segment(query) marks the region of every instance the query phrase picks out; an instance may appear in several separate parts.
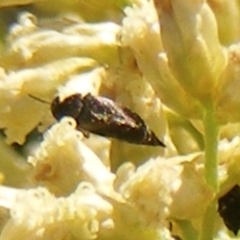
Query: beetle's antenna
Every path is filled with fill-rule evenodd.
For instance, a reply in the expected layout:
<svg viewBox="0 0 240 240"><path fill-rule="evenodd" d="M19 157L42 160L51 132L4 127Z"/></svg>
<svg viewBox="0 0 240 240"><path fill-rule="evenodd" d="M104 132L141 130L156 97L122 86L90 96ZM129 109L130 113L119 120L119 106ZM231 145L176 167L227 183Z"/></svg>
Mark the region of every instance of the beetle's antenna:
<svg viewBox="0 0 240 240"><path fill-rule="evenodd" d="M45 100L39 98L35 96L34 95L28 94L28 96L36 100L45 104L51 105L51 103Z"/></svg>

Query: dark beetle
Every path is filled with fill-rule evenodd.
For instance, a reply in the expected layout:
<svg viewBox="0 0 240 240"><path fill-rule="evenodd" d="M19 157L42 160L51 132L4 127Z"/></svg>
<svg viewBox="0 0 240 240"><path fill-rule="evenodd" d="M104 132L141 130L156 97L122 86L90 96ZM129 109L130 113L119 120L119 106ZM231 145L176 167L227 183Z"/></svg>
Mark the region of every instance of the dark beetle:
<svg viewBox="0 0 240 240"><path fill-rule="evenodd" d="M240 186L236 185L232 188L232 189L218 200L218 211L228 229L232 231L235 235L237 235L240 228Z"/></svg>
<svg viewBox="0 0 240 240"><path fill-rule="evenodd" d="M56 97L51 104L52 115L58 120L65 116L70 116L75 119L77 125L77 129L81 131L86 135L89 132L103 136L117 139L131 143L144 145L157 146L165 146L146 125L139 115L107 98L98 96L99 97L92 96L90 93L84 96L80 94L75 94L68 97L61 101L59 97Z"/></svg>

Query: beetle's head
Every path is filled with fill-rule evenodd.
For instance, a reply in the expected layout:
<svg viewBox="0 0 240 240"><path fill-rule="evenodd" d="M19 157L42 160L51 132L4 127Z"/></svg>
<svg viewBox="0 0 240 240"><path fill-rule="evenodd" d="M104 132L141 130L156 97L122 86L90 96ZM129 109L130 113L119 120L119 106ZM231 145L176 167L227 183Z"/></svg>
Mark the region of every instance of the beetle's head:
<svg viewBox="0 0 240 240"><path fill-rule="evenodd" d="M78 117L82 109L83 105L82 99L82 95L80 94L75 94L68 97L61 101L59 97L56 97L53 101L51 105L51 110L54 117L58 120L60 120L62 117L69 116L75 119Z"/></svg>

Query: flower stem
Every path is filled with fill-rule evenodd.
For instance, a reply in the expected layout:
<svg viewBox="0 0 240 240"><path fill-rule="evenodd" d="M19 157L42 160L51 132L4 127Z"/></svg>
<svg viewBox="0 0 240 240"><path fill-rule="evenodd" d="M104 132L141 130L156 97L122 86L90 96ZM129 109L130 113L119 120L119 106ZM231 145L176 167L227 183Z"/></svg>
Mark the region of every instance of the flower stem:
<svg viewBox="0 0 240 240"><path fill-rule="evenodd" d="M218 137L218 127L214 117L214 112L212 106L208 106L206 109L204 121L205 133L205 178L208 185L212 188L215 193L218 191L218 185L217 158Z"/></svg>
<svg viewBox="0 0 240 240"><path fill-rule="evenodd" d="M213 239L214 227L215 220L216 214L217 204L216 200L215 200L211 202L207 208L202 220L201 232L200 236L200 240L211 240Z"/></svg>
<svg viewBox="0 0 240 240"><path fill-rule="evenodd" d="M218 181L217 162L217 158L218 136L218 127L214 115L214 109L212 104L208 104L205 109L204 123L205 131L205 178L207 183L212 190L216 194L218 190ZM217 204L216 200L213 200L207 208L202 221L202 227L200 236L200 240L209 240L213 239L214 226L215 218L216 214Z"/></svg>

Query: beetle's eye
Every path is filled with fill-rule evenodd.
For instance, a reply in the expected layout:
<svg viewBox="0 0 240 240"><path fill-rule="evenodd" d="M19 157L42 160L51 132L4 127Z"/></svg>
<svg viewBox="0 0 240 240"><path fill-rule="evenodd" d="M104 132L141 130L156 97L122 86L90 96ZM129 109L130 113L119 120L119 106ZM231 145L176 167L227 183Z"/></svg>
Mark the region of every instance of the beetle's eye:
<svg viewBox="0 0 240 240"><path fill-rule="evenodd" d="M83 106L82 99L80 94L75 94L68 97L61 102L58 96L53 101L51 105L51 110L54 117L58 120L65 116L70 116L74 118L77 118L79 115Z"/></svg>

